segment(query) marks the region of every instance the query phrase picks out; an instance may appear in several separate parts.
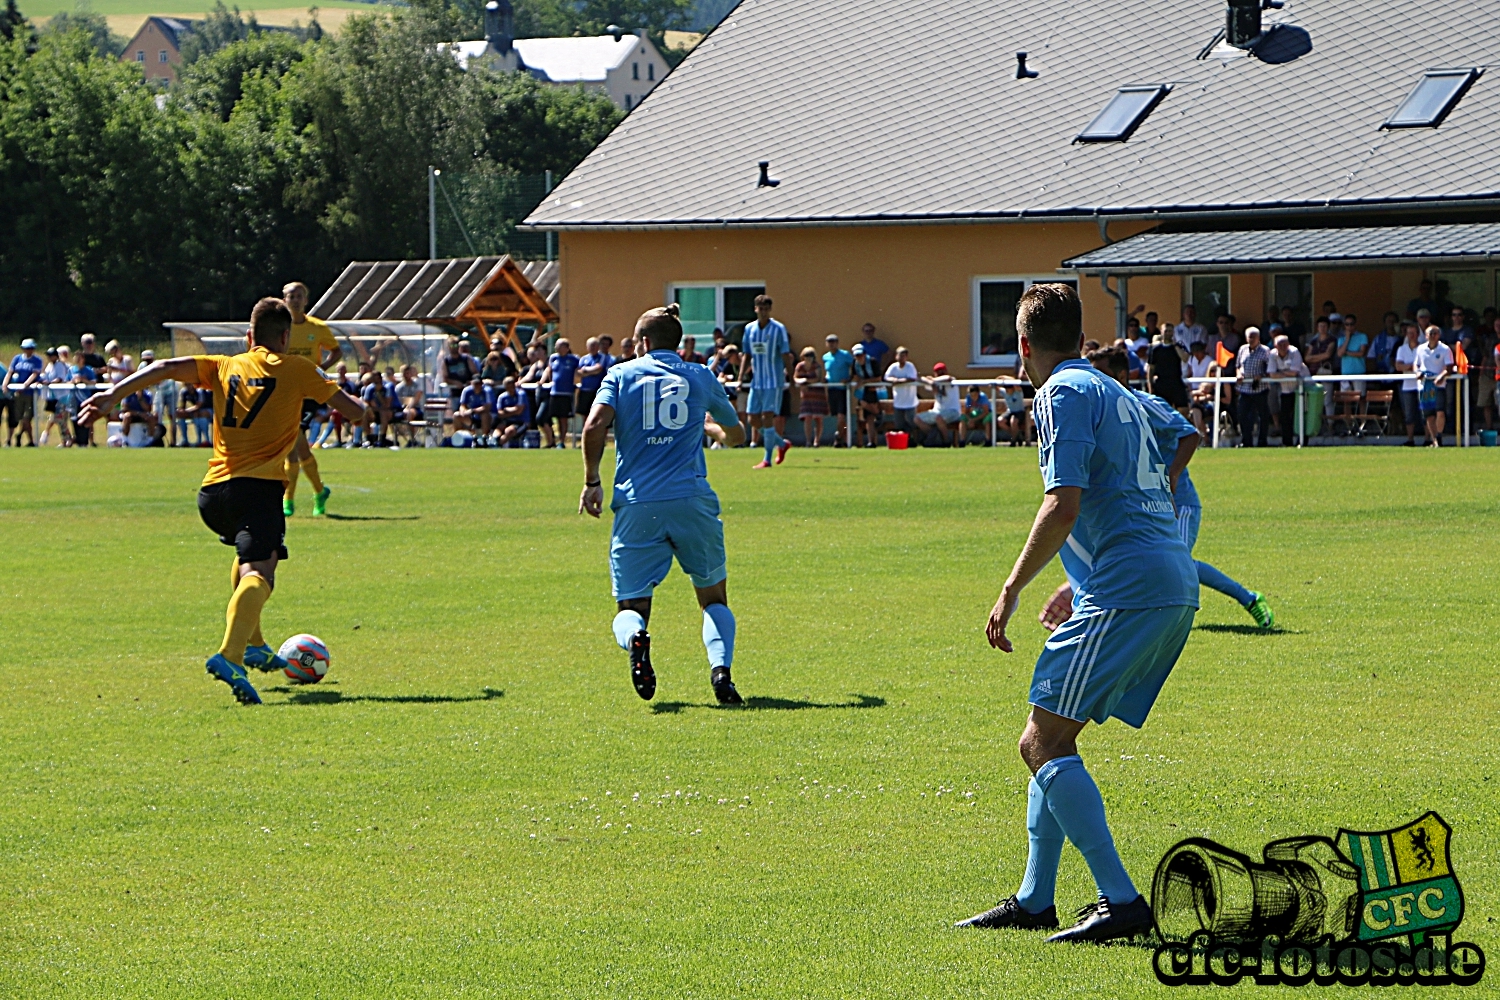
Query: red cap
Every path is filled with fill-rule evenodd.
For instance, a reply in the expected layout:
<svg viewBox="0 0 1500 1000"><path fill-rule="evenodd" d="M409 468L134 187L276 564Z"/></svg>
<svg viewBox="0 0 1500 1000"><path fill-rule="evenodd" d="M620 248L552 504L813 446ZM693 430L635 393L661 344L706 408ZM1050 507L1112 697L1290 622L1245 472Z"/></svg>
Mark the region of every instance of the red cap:
<svg viewBox="0 0 1500 1000"><path fill-rule="evenodd" d="M947 368L946 364L942 362L939 362L934 364L933 368L934 372L946 374Z"/></svg>

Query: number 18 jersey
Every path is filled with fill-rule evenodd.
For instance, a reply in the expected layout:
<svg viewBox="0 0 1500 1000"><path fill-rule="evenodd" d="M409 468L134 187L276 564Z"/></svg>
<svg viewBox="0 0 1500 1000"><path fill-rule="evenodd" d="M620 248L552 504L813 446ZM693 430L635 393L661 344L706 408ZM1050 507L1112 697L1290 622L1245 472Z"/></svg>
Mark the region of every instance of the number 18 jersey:
<svg viewBox="0 0 1500 1000"><path fill-rule="evenodd" d="M1074 611L1085 614L1104 609L1141 609L1198 605L1198 579L1190 553L1178 533L1166 465L1145 409L1131 392L1081 358L1060 364L1036 395L1034 414L1039 442L1039 458L1046 491L1065 486L1082 488L1079 516L1065 548L1064 564L1077 559L1084 588L1075 591Z"/></svg>
<svg viewBox="0 0 1500 1000"><path fill-rule="evenodd" d="M285 481L284 460L296 440L304 397L325 404L339 389L308 359L297 355L276 355L259 346L236 356L196 356L197 386L213 391L213 452L204 482L205 486L237 477Z"/></svg>
<svg viewBox="0 0 1500 1000"><path fill-rule="evenodd" d="M611 366L603 380L594 403L613 407L617 455L612 510L630 504L711 495L702 447L705 412L726 428L738 424L738 418L721 385L704 365L684 361L670 350L657 350L644 357Z"/></svg>

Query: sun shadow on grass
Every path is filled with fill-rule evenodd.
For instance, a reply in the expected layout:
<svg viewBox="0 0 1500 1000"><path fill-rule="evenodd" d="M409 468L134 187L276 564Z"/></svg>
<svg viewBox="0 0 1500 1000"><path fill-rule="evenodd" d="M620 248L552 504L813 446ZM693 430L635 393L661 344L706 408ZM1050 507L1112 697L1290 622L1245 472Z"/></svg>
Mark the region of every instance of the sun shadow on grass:
<svg viewBox="0 0 1500 1000"><path fill-rule="evenodd" d="M852 701L833 703L825 703L799 699L791 699L763 696L747 697L742 706L727 706L714 703L698 703L679 701L653 703L651 707L654 714L677 714L686 709L771 710L783 711L809 709L862 709L882 707L886 705L885 699L876 696L854 695Z"/></svg>
<svg viewBox="0 0 1500 1000"><path fill-rule="evenodd" d="M436 704L473 702L493 700L504 696L504 691L485 687L479 694L465 696L424 694L404 695L345 695L338 691L326 690L303 690L292 693L288 700L277 705L325 705L362 702L402 704Z"/></svg>
<svg viewBox="0 0 1500 1000"><path fill-rule="evenodd" d="M333 513L328 513L323 516L330 520L345 521L410 521L421 520L420 515L392 516L379 516L375 515L365 516L349 515Z"/></svg>
<svg viewBox="0 0 1500 1000"><path fill-rule="evenodd" d="M1254 625L1246 624L1202 623L1194 625L1194 631L1259 636L1290 634L1294 635L1302 633L1297 631L1278 627L1267 629Z"/></svg>

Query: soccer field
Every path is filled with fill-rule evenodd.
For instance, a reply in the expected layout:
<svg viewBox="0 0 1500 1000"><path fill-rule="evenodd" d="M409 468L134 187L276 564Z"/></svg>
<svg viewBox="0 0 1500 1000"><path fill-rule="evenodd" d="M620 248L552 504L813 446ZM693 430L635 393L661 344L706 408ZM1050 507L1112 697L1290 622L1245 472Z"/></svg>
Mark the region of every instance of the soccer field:
<svg viewBox="0 0 1500 1000"><path fill-rule="evenodd" d="M1032 665L1044 637L1035 612L1062 574L1055 563L1023 597L1013 656L988 648L982 626L1041 496L1033 450L874 452L794 449L783 468L753 473L748 450L707 456L725 510L730 600L740 620L734 676L748 708L714 705L690 585L678 572L659 590L652 625L659 690L653 704L638 700L609 629L608 524L577 515L577 452L321 452L332 516L291 519L286 562L264 619L269 642L306 630L327 640L334 663L323 685L293 689L252 674L267 704L243 709L202 668L221 637L231 555L199 522L193 501L207 452L0 452L0 546L6 626L0 634L0 891L0 995L103 997L1020 997L1161 995L1145 946L1045 946L1032 934L951 929L1017 887L1025 862L1025 769L1016 752ZM1493 647L1500 592L1492 535L1500 515L1500 451L1325 450L1200 453L1192 468L1206 507L1197 554L1269 597L1282 629L1262 634L1233 602L1206 590L1194 633L1144 730L1090 726L1080 746L1101 787L1125 864L1144 892L1165 850L1185 836L1207 836L1253 856L1273 837L1396 828L1433 809L1453 827L1452 862L1468 901L1459 937L1500 956L1500 840ZM1067 848L1059 882L1058 911L1084 905L1094 890L1079 854Z"/></svg>

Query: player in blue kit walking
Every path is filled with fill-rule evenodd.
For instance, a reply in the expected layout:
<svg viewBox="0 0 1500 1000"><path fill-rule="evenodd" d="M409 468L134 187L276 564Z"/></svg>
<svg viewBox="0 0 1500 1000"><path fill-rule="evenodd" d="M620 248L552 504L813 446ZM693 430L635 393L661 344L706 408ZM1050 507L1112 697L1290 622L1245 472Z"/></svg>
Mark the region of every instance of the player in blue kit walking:
<svg viewBox="0 0 1500 1000"><path fill-rule="evenodd" d="M1101 724L1112 716L1140 728L1187 641L1198 604L1198 582L1188 551L1178 534L1164 461L1141 403L1127 390L1079 357L1082 342L1081 305L1072 287L1039 283L1022 295L1016 316L1027 377L1037 389L1034 407L1045 496L1026 543L992 611L986 630L991 645L1009 653L1014 647L1005 632L1024 588L1066 544L1087 556L1089 572L1075 596L1075 614L1049 637L1035 667L1029 694L1031 711L1018 748L1031 773L1027 814L1029 857L1020 888L993 908L961 922L960 926L1050 929L1058 927L1053 895L1063 840L1071 840L1088 862L1099 898L1081 910L1075 926L1047 938L1049 942L1110 940L1148 931L1153 925L1150 907L1128 876L1113 843L1100 792L1078 753L1076 738L1090 720Z"/></svg>
<svg viewBox="0 0 1500 1000"><path fill-rule="evenodd" d="M1131 390L1144 407L1163 456L1170 459L1169 477L1176 513L1179 534L1191 553L1196 544L1202 513L1201 503L1187 466L1202 439L1192 424L1161 397ZM1200 584L1230 597L1243 607L1262 629L1274 628L1275 616L1263 594L1248 589L1210 564L1195 559L1194 564ZM1072 602L1080 580L1088 571L1069 545L1059 554L1069 581L1058 588L1038 617L1044 627L1054 630L1072 615ZM1089 361L1098 369L1128 387L1128 359L1122 350L1110 348L1089 353Z"/></svg>
<svg viewBox="0 0 1500 1000"><path fill-rule="evenodd" d="M641 356L608 368L583 429L585 480L579 511L599 518L603 504L600 464L610 423L614 423L617 455L611 507L614 513L610 555L613 594L619 607L612 626L617 642L629 654L633 686L644 700L654 697L656 681L650 658L649 620L654 590L669 574L674 556L693 582L703 615L703 640L709 658L711 687L720 704L743 704L731 678L736 621L727 605L725 544L718 499L707 480L702 444L705 432L730 448L744 442L744 430L720 383L704 365L683 361L675 352L683 336L677 304L643 313L634 330Z"/></svg>

